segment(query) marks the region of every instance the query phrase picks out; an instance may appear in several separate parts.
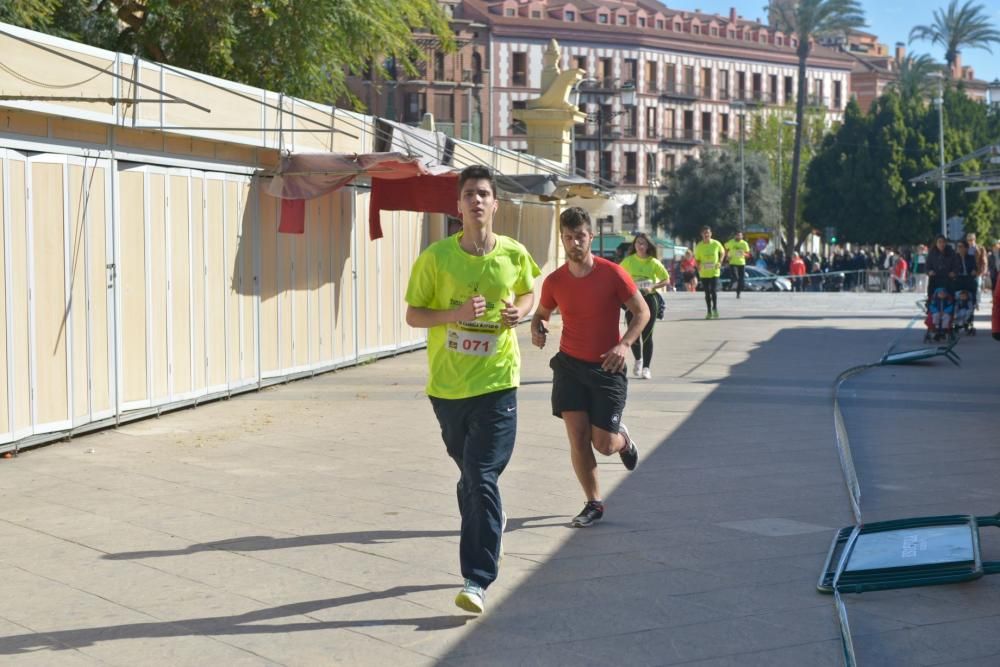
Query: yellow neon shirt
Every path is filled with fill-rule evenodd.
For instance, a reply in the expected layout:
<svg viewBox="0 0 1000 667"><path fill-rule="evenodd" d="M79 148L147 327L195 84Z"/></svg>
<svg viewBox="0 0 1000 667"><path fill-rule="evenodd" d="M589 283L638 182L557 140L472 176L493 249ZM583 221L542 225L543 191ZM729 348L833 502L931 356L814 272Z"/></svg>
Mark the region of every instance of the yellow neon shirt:
<svg viewBox="0 0 1000 667"><path fill-rule="evenodd" d="M698 265L700 278L708 278L719 277L721 273L721 265L725 250L722 244L717 239L712 239L707 242L702 241L697 244L694 249L694 255Z"/></svg>
<svg viewBox="0 0 1000 667"><path fill-rule="evenodd" d="M645 282L656 283L669 279L669 272L657 258L650 256L642 259L638 254L632 254L627 256L622 260L621 265L632 278L640 289L644 289L641 283ZM646 291L650 291L647 287Z"/></svg>
<svg viewBox="0 0 1000 667"><path fill-rule="evenodd" d="M740 266L745 265L747 257L750 251L749 244L744 240L739 241L735 239L732 239L724 245L729 254L729 264L735 266Z"/></svg>
<svg viewBox="0 0 1000 667"><path fill-rule="evenodd" d="M459 246L462 232L434 243L421 253L413 266L405 297L406 302L413 307L446 310L457 308L474 295L482 295L486 300L486 313L475 320L435 326L428 329L427 345L429 372L426 388L428 395L446 399L467 398L518 386L520 378L520 355L515 332L501 324L500 312L504 308L503 299L513 301L517 296L532 292L534 280L540 273L540 269L522 244L508 237L495 235L497 241L492 251L483 256L470 255Z"/></svg>

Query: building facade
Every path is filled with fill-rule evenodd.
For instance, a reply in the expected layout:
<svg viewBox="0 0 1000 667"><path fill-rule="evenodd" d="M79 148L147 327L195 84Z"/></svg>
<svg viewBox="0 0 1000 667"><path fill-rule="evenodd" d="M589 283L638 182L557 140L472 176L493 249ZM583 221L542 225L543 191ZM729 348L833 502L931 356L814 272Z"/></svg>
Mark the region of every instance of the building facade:
<svg viewBox="0 0 1000 667"><path fill-rule="evenodd" d="M390 58L382 64L384 73L374 66L359 75L349 75L347 81L350 89L366 106L367 113L394 121L416 126L421 123L426 113L431 113L435 120L435 129L449 136L480 142L486 140L492 117L490 112L487 63L488 53L487 25L463 17L461 0L441 0L439 4L451 18L450 24L458 48L453 53L443 53L437 36L418 32L415 37L424 57L416 74L408 74Z"/></svg>
<svg viewBox="0 0 1000 667"><path fill-rule="evenodd" d="M796 39L755 20L744 19L733 10L727 16L675 10L657 2L641 0L462 0L461 15L477 24L488 26L492 124L487 142L517 151L528 148L512 112L540 93L544 51L553 37L559 42L563 69L577 67L586 73L580 87L580 109L589 114L588 122L575 127L574 166L578 172L611 187L637 193L638 207L624 212L616 227L638 230L647 224L646 208L667 175L706 146L719 146L739 137L739 114L788 113L795 102L797 85ZM807 104L825 110L830 121L838 121L849 98L852 58L836 50L816 45L809 63ZM635 104L623 105L623 91L635 90Z"/></svg>

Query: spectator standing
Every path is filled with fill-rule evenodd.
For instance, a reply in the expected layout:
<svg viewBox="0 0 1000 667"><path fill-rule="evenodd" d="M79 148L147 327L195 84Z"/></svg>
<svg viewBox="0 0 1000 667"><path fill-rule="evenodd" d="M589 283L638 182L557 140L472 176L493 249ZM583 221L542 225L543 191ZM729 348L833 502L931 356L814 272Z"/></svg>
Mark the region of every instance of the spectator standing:
<svg viewBox="0 0 1000 667"><path fill-rule="evenodd" d="M928 279L927 290L928 299L936 288L941 287L952 289L952 284L960 269L960 261L957 254L953 248L947 244L946 238L942 235L938 235L928 253L926 262Z"/></svg>
<svg viewBox="0 0 1000 667"><path fill-rule="evenodd" d="M891 271L893 286L893 291L897 293L902 292L906 284L908 267L907 263L902 254L898 254L895 258Z"/></svg>
<svg viewBox="0 0 1000 667"><path fill-rule="evenodd" d="M697 263L691 250L687 250L680 264L681 276L685 290L689 292L696 292L698 281L697 278Z"/></svg>
<svg viewBox="0 0 1000 667"><path fill-rule="evenodd" d="M792 291L797 292L803 291L803 287L804 277L806 273L806 267L805 263L800 256L798 252L793 252L789 267L789 272L792 282Z"/></svg>

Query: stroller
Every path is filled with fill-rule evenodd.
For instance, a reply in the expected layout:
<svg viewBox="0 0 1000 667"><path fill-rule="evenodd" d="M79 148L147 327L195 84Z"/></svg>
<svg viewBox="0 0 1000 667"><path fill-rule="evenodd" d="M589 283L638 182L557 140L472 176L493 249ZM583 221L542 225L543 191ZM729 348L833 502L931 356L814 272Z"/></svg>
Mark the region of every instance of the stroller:
<svg viewBox="0 0 1000 667"><path fill-rule="evenodd" d="M953 321L953 328L956 333L964 333L973 337L976 333L974 325L974 313L976 305L975 297L968 289L961 289L956 292L955 299Z"/></svg>
<svg viewBox="0 0 1000 667"><path fill-rule="evenodd" d="M951 342L955 339L954 322L955 305L954 298L945 287L937 287L927 302L927 314L925 320L927 329L923 342L942 341L947 337Z"/></svg>

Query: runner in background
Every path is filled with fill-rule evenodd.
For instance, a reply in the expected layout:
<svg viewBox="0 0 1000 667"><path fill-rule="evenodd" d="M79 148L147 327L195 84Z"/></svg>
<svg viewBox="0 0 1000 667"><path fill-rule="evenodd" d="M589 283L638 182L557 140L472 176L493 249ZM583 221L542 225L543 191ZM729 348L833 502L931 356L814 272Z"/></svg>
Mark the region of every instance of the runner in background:
<svg viewBox="0 0 1000 667"><path fill-rule="evenodd" d="M651 363L654 345L652 335L659 308L659 301L662 297L656 291L670 284L670 275L658 258L658 253L655 243L644 233L640 232L636 234L628 253L621 263L622 268L632 277L645 301L650 313L650 317L638 340L630 346L634 359L634 375L646 379L651 379ZM631 311L626 310L626 324L630 324L634 316Z"/></svg>
<svg viewBox="0 0 1000 667"><path fill-rule="evenodd" d="M732 239L725 244L728 262L733 269L735 275L736 285L736 296L738 300L745 285L745 271L746 259L750 252L750 246L744 239L742 231L737 231L733 239Z"/></svg>
<svg viewBox="0 0 1000 667"><path fill-rule="evenodd" d="M699 278L703 286L707 311L705 319L718 319L717 294L722 262L725 255L725 249L720 242L712 238L712 232L710 226L704 226L701 230L702 241L697 244L694 249L694 255L698 268Z"/></svg>
<svg viewBox="0 0 1000 667"><path fill-rule="evenodd" d="M412 327L428 329L427 344L429 372L426 390L439 423L446 450L461 471L456 491L461 520L459 555L464 585L454 601L461 609L480 614L485 610L485 591L497 577L505 515L502 509L498 480L513 452L517 422L517 394L520 377L520 354L514 327L530 312L534 301L532 284L541 271L523 245L513 239L493 233L493 221L497 206L495 182L488 167L478 165L465 168L459 176L458 206L462 216L462 231L430 245L415 261L406 293L406 323Z"/></svg>

